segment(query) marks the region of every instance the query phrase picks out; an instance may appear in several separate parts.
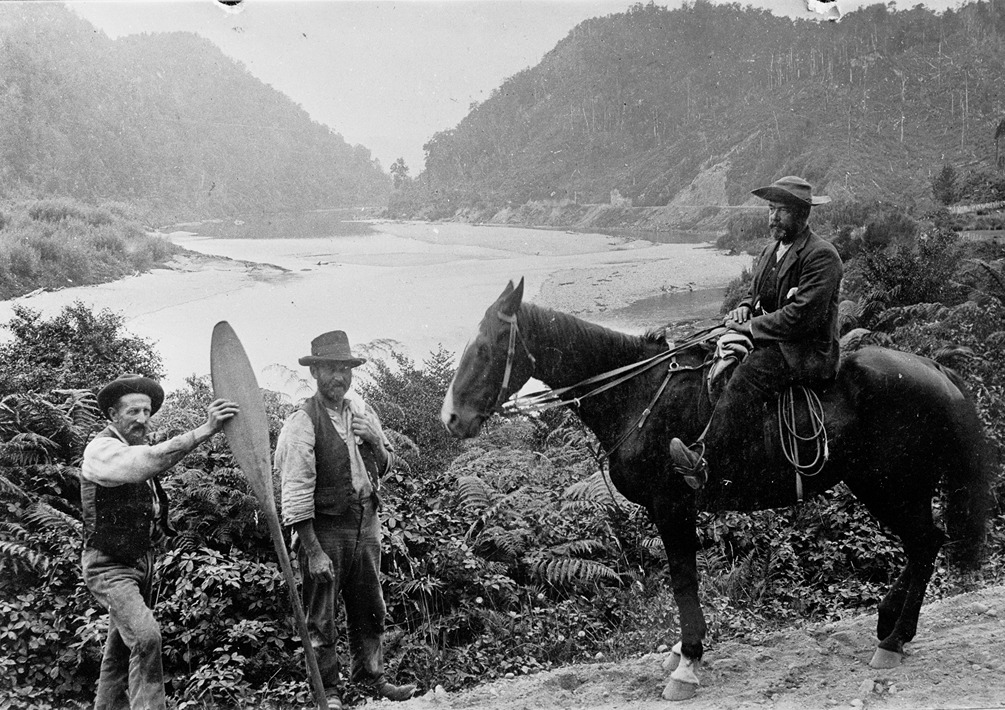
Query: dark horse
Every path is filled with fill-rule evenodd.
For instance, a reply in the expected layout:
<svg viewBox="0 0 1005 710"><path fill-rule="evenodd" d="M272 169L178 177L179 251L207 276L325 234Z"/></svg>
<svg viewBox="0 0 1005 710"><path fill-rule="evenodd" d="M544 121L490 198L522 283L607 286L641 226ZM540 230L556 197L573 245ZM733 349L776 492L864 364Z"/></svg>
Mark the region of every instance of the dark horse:
<svg viewBox="0 0 1005 710"><path fill-rule="evenodd" d="M698 680L694 672L702 655L706 624L698 597L696 513L700 510L754 510L796 504L795 470L763 443L733 455L743 466L723 468L710 450L711 479L697 494L674 471L665 451L673 435L692 442L701 434L713 408L705 382L705 348L691 347L602 393L585 397L592 378L669 351L662 333L631 337L558 312L522 302L523 280L515 288L511 281L483 318L476 336L465 349L441 410L444 424L455 437L476 437L485 421L532 376L554 389L570 387L565 399L577 402L580 419L593 431L609 457L611 481L626 498L646 508L663 539L681 624L680 660L663 695L680 700L694 695ZM946 524L952 561L972 569L980 566L988 507L990 460L977 411L957 374L929 359L872 345L843 356L837 380L821 392L831 457L818 475L804 478L804 496L811 497L843 481L876 518L902 540L908 563L879 605L878 647L871 663L877 668L899 665L906 643L914 638L926 588L933 572L936 556L948 537L933 520L932 499L941 486L947 497ZM652 411L639 427L643 411L649 406Z"/></svg>

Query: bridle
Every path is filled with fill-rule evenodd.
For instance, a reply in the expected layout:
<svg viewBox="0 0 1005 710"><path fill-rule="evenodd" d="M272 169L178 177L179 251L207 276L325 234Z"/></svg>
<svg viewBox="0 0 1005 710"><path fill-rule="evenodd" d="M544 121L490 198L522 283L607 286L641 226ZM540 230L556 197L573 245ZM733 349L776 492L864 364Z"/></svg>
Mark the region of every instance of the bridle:
<svg viewBox="0 0 1005 710"><path fill-rule="evenodd" d="M496 311L496 315L500 320L509 325L509 333L507 353L503 377L499 392L495 401L489 412L490 414L503 410L512 373L517 341L518 337L530 361L531 367L531 377L536 367L536 359L530 351L525 340L520 333L517 313L511 314L506 314L500 311Z"/></svg>

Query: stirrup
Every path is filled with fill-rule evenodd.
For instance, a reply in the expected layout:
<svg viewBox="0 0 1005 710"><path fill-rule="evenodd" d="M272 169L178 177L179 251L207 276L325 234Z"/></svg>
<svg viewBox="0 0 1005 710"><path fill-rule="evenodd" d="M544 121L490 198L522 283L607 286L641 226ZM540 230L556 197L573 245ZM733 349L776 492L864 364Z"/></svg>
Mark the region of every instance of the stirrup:
<svg viewBox="0 0 1005 710"><path fill-rule="evenodd" d="M704 458L705 450L705 444L703 440L696 441L695 446L700 446L700 453L697 454L676 438L671 443L671 450L674 446L674 441L680 442L681 453L688 459L696 455L696 460L686 465L679 464L675 462L673 466L676 473L681 476L692 489L697 490L703 487L708 481L708 465Z"/></svg>

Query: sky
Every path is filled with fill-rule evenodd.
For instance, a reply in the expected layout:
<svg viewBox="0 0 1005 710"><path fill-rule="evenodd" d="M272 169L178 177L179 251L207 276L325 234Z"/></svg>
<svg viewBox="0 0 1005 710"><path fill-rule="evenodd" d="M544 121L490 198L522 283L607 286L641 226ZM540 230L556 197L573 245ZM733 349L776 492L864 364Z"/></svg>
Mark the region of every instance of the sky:
<svg viewBox="0 0 1005 710"><path fill-rule="evenodd" d="M386 171L397 158L403 158L413 177L423 169L423 145L437 132L454 128L467 114L472 103L485 101L508 77L535 65L578 24L586 19L624 12L635 0L356 0L242 0L234 8L217 0L71 0L67 5L112 38L143 32L190 31L208 38L227 55L245 65L253 75L290 97L313 118L340 133L349 144L366 146ZM806 0L743 0L739 5L753 5L790 16L819 17L806 11ZM923 4L937 11L959 6L964 0L929 0ZM844 14L875 0L833 0ZM896 7L905 9L919 4L919 0L897 0ZM660 0L657 4L676 8L683 0Z"/></svg>

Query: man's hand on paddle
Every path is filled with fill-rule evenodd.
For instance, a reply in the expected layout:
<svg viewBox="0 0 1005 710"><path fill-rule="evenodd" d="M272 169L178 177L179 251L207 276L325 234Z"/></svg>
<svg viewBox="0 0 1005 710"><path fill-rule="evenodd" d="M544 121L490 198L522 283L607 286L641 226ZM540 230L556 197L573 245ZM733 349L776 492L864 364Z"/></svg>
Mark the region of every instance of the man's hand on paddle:
<svg viewBox="0 0 1005 710"><path fill-rule="evenodd" d="M225 421L230 419L239 413L239 407L235 402L222 399L217 399L210 404L207 411L207 424L211 431L215 433L221 430Z"/></svg>

